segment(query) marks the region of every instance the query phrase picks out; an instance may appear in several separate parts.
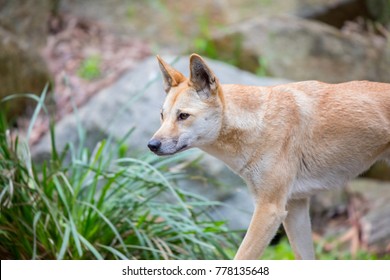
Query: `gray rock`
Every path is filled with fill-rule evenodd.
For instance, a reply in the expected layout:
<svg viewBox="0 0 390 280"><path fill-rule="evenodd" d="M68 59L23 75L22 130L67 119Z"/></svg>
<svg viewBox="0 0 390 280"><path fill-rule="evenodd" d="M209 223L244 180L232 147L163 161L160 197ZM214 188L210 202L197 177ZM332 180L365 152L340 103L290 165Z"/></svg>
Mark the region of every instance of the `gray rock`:
<svg viewBox="0 0 390 280"><path fill-rule="evenodd" d="M253 198L247 188L238 188L233 192L231 192L230 196L223 201L223 204L210 214L215 220L227 220L227 225L230 229L237 230L247 229L249 226L254 208Z"/></svg>
<svg viewBox="0 0 390 280"><path fill-rule="evenodd" d="M261 58L263 70L274 76L297 80L309 80L314 79L329 82L340 82L354 80L370 80L375 81L390 82L390 49L385 39L378 36L365 37L358 34L346 34L335 28L324 24L291 16L272 16L252 19L233 26L215 35L214 40L220 56L228 59L232 53L237 54L236 60L241 68L254 71L259 68L259 58Z"/></svg>
<svg viewBox="0 0 390 280"><path fill-rule="evenodd" d="M160 125L159 112L165 96L158 65L155 58L151 57L147 59L134 70L125 74L116 83L100 92L75 114L69 115L56 124L56 144L59 151L63 150L66 144L70 142L77 145L79 137L77 127L77 123L81 124L86 133L86 145L91 148L104 137L112 137L120 140L133 126L135 129L127 144L134 152L143 153L150 153L146 145L150 138ZM194 179L187 180L180 182L183 188L202 195L209 198L222 200L228 198L230 207L221 207L222 215L230 221L235 228L248 223L248 218L240 218L242 209L251 212L252 202L248 200L249 195L242 195L246 192L246 187L239 177L226 168L223 163L205 154L200 164L204 172L201 176L189 176L203 178L198 180ZM218 61L206 60L217 75L222 83L233 83L253 85L273 85L288 82L285 80L259 77ZM33 160L40 161L49 156L51 152L50 138L47 134L33 149ZM189 57L163 57L168 62L173 62L174 67L188 76L189 68ZM218 181L216 188L211 188L209 182ZM195 151L192 156L199 156L203 152ZM188 172L200 172L198 171L189 169Z"/></svg>

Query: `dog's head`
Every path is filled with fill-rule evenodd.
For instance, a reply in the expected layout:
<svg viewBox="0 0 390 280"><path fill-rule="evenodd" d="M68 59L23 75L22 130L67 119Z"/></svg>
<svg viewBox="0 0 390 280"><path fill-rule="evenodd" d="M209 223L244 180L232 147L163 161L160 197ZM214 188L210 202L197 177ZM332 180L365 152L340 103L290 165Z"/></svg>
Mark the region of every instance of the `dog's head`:
<svg viewBox="0 0 390 280"><path fill-rule="evenodd" d="M173 68L157 56L164 83L164 88L167 95L161 111L161 126L148 143L149 149L158 155L169 155L194 147L202 147L210 144L217 139L221 127L222 119L222 94L219 82L214 74L199 55L193 54L190 58L190 78L186 78L183 74Z"/></svg>

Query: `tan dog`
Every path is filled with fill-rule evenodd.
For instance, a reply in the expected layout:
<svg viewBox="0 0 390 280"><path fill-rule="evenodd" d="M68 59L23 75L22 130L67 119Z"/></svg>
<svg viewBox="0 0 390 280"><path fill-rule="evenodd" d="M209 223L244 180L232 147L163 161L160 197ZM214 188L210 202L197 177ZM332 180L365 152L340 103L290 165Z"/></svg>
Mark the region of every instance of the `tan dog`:
<svg viewBox="0 0 390 280"><path fill-rule="evenodd" d="M346 182L362 173L378 160L386 160L390 162L390 84L361 81L337 84L328 84L315 81L309 81L269 87L261 87L237 85L222 85L200 56L193 54L190 59L190 79L185 77L158 57L167 96L161 112L162 126L148 143L149 148L158 155L170 155L193 147L197 147L225 162L229 167L246 181L255 199L255 210L247 233L236 255L235 259L258 259L282 222L297 259L314 259L314 251L312 242L309 212L309 197L318 191L345 186Z"/></svg>

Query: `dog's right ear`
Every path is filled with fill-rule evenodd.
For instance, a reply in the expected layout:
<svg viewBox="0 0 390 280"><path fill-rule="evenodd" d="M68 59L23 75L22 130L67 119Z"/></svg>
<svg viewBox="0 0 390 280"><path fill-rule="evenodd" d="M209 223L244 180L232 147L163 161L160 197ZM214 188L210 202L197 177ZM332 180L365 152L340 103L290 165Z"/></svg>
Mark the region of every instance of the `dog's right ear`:
<svg viewBox="0 0 390 280"><path fill-rule="evenodd" d="M168 93L172 87L179 85L182 81L186 80L185 79L184 75L172 67L168 64L158 55L157 54L157 58L162 75L163 79L164 87L165 92Z"/></svg>
<svg viewBox="0 0 390 280"><path fill-rule="evenodd" d="M217 78L211 69L207 66L206 62L202 58L202 57L196 54L192 54L190 58L190 84L196 89L197 93L206 98L210 97L213 94L217 93L218 85L219 87L219 82Z"/></svg>

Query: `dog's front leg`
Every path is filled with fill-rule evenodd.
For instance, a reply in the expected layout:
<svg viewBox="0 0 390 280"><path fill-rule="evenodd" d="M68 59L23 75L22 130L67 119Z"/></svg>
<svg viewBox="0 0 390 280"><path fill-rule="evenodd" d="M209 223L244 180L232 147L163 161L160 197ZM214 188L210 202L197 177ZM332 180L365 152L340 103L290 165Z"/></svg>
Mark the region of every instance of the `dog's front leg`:
<svg viewBox="0 0 390 280"><path fill-rule="evenodd" d="M289 189L295 173L294 161L289 161L287 157L284 155L280 158L275 157L274 164L267 165L266 168L261 169L261 166L256 169L254 168L244 175L245 179L255 198L255 209L248 229L243 241L240 246L234 259L258 259L261 255L274 236L278 228L287 216L286 206Z"/></svg>
<svg viewBox="0 0 390 280"><path fill-rule="evenodd" d="M285 210L283 205L278 206L277 204L273 203L267 203L263 201L256 204L250 225L243 241L240 246L238 251L235 257L236 260L249 259L258 259L275 234L278 228L285 218L287 213Z"/></svg>
<svg viewBox="0 0 390 280"><path fill-rule="evenodd" d="M311 233L311 226L309 212L309 198L305 198L303 199L293 200L289 201L287 206L288 214L283 224L294 253L296 259L313 259L315 258L313 245Z"/></svg>

